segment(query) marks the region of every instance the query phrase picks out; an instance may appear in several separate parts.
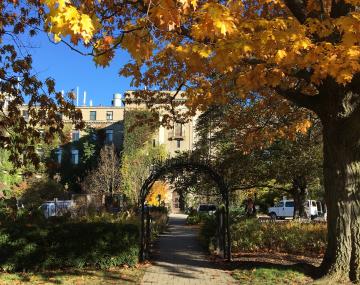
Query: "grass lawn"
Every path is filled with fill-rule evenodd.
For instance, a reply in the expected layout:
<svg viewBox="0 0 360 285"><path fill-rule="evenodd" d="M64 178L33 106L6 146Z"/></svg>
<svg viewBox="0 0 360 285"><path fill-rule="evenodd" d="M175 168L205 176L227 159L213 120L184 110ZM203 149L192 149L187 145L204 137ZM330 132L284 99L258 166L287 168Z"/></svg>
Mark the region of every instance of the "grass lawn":
<svg viewBox="0 0 360 285"><path fill-rule="evenodd" d="M61 271L52 271L37 273L0 273L0 284L3 285L52 285L56 284L67 285L78 285L123 284L125 285L130 284L139 284L146 268L140 267L138 268L120 268L109 270L83 270Z"/></svg>
<svg viewBox="0 0 360 285"><path fill-rule="evenodd" d="M239 281L239 284L246 285L264 285L295 284L293 285L307 284L313 280L312 278L299 271L292 269L288 268L290 269L271 267L250 267L246 268L237 269L232 272L232 276Z"/></svg>

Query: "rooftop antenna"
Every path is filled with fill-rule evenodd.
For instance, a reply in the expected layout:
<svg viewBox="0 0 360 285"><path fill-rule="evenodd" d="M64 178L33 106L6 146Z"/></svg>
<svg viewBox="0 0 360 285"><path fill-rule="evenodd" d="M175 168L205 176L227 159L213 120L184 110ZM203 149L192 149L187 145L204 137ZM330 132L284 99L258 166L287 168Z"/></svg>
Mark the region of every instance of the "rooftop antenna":
<svg viewBox="0 0 360 285"><path fill-rule="evenodd" d="M84 106L86 106L86 91L84 91L83 105Z"/></svg>
<svg viewBox="0 0 360 285"><path fill-rule="evenodd" d="M76 90L76 105L78 108L79 104L79 88L77 85Z"/></svg>

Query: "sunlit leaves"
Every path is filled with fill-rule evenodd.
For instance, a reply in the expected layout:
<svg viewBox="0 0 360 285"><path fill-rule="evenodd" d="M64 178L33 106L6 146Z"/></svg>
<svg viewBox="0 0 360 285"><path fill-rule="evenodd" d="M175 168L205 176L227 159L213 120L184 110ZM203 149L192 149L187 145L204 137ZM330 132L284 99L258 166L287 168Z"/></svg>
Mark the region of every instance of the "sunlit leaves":
<svg viewBox="0 0 360 285"><path fill-rule="evenodd" d="M180 12L177 8L177 4L175 0L155 0L153 5L151 9L149 11L149 17L152 22L156 24L159 28L167 30L172 30L179 26L180 24Z"/></svg>
<svg viewBox="0 0 360 285"><path fill-rule="evenodd" d="M153 206L159 206L167 200L168 196L168 185L165 183L158 181L156 181L153 185L150 190L150 192L146 199L147 204Z"/></svg>
<svg viewBox="0 0 360 285"><path fill-rule="evenodd" d="M199 40L208 39L213 40L216 38L223 37L230 34L234 33L236 28L235 23L235 19L231 16L230 12L227 8L222 5L215 3L210 2L203 5L196 15L197 22L192 27L191 33L194 38Z"/></svg>
<svg viewBox="0 0 360 285"><path fill-rule="evenodd" d="M125 33L121 42L121 46L130 53L131 56L139 63L150 58L155 47L154 42L153 44L152 39L147 30L140 28L135 27L131 25L126 26L126 30L134 30L131 32Z"/></svg>
<svg viewBox="0 0 360 285"><path fill-rule="evenodd" d="M87 8L82 5L74 6L66 0L58 1L53 0L46 2L51 11L46 18L55 36L71 36L75 45L80 37L86 44L91 42L94 53L94 60L97 65L106 66L114 56L113 49L119 46L128 51L134 60L123 67L120 74L133 77L132 85L136 87L145 86L166 90L186 89L188 98L186 104L194 115L197 109L204 110L209 106L215 104L226 104L234 98L255 104L253 112L269 108L278 117L286 116L283 105L270 104L279 90L309 96L318 95L324 81L330 78L338 85L344 87L349 85L360 70L359 62L360 14L354 7L359 4L359 0L346 0L349 9L338 10L343 1L327 1L308 0L299 13L295 13L281 0L202 1L190 0L149 0L116 5L111 1L87 1ZM257 141L270 141L276 137L291 137L291 133L302 132L308 127L305 117L291 117L287 130L283 128L262 131L263 140L250 131L245 141L253 144ZM82 24L78 20L81 15L88 15L87 32L83 33ZM335 16L333 9L342 12Z"/></svg>
<svg viewBox="0 0 360 285"><path fill-rule="evenodd" d="M74 6L73 6L69 0L41 0L41 2L48 6L49 12L46 17L46 26L47 30L53 34L56 42L60 41L62 37L70 36L73 43L77 43L79 39L83 40L85 44L89 43L93 36L100 29L100 24L97 17L88 15L88 14L82 12Z"/></svg>
<svg viewBox="0 0 360 285"><path fill-rule="evenodd" d="M103 67L108 66L110 61L114 57L115 53L112 47L114 43L114 38L110 36L105 36L97 41L94 46L95 53L94 60L95 64Z"/></svg>

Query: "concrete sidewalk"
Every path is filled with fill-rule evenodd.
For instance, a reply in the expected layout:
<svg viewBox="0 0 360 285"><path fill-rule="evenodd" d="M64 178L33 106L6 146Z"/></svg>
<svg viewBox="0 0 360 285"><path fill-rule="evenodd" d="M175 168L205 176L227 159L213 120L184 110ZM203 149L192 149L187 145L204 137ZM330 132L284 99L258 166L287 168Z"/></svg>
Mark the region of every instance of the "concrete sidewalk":
<svg viewBox="0 0 360 285"><path fill-rule="evenodd" d="M216 263L209 262L197 239L198 231L192 227L185 226L186 215L178 214L170 215L169 227L167 231L161 235L152 261L153 265L147 269L143 278L142 283L144 285L150 284L169 285L217 285L236 284L234 280L229 274L216 267Z"/></svg>

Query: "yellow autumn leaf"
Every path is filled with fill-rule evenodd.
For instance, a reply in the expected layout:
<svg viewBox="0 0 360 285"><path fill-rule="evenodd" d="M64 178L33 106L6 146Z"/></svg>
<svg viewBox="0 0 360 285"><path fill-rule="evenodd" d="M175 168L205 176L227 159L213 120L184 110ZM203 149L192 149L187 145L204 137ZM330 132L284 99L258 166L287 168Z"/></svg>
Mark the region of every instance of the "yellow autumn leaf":
<svg viewBox="0 0 360 285"><path fill-rule="evenodd" d="M72 42L76 42L75 38L76 39L81 37L86 44L89 43L95 33L100 29L100 25L98 20L96 17L92 17L82 12L74 6L73 6L69 0L42 0L42 3L48 6L50 13L47 15L45 23L47 30L54 35L54 41L60 41L62 37L71 36Z"/></svg>
<svg viewBox="0 0 360 285"><path fill-rule="evenodd" d="M275 56L275 62L279 63L287 56L287 52L284 50L278 50Z"/></svg>

